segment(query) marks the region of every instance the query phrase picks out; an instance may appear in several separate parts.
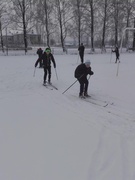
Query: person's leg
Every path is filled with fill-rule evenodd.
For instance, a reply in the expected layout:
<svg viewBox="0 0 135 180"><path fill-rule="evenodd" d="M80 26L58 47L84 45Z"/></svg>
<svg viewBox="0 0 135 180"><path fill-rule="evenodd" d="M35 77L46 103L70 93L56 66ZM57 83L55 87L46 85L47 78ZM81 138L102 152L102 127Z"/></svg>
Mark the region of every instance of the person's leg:
<svg viewBox="0 0 135 180"><path fill-rule="evenodd" d="M84 53L82 53L82 64L84 61Z"/></svg>
<svg viewBox="0 0 135 180"><path fill-rule="evenodd" d="M83 63L83 54L81 52L80 55L81 63Z"/></svg>
<svg viewBox="0 0 135 180"><path fill-rule="evenodd" d="M44 67L44 83L46 83L47 72L47 68Z"/></svg>
<svg viewBox="0 0 135 180"><path fill-rule="evenodd" d="M84 82L82 78L78 80L80 84L80 89L79 96L83 96L84 86Z"/></svg>
<svg viewBox="0 0 135 180"><path fill-rule="evenodd" d="M39 62L39 67L42 68L42 61Z"/></svg>
<svg viewBox="0 0 135 180"><path fill-rule="evenodd" d="M51 83L51 66L49 66L48 69L48 83Z"/></svg>
<svg viewBox="0 0 135 180"><path fill-rule="evenodd" d="M119 59L119 56L116 56L116 60L115 62L116 64Z"/></svg>
<svg viewBox="0 0 135 180"><path fill-rule="evenodd" d="M88 94L88 85L89 83L86 77L84 80L84 95L87 96Z"/></svg>

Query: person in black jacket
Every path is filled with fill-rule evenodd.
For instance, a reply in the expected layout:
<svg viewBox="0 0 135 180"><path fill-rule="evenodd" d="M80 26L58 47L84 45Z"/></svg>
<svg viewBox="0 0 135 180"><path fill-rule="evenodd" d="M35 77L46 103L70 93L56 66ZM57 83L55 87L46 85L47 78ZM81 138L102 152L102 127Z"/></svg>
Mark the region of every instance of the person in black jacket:
<svg viewBox="0 0 135 180"><path fill-rule="evenodd" d="M120 57L118 46L116 46L115 50L112 50L112 52L115 52L116 56L116 60L115 62L116 64L119 59L119 55Z"/></svg>
<svg viewBox="0 0 135 180"><path fill-rule="evenodd" d="M84 52L85 48L83 44L82 42L78 49L81 61L82 64L84 60Z"/></svg>
<svg viewBox="0 0 135 180"><path fill-rule="evenodd" d="M36 68L37 66L37 64L41 61L43 60L44 76L43 80L44 78L43 85L46 85L47 81L46 82L47 75L48 73L48 83L51 84L51 61L53 64L54 68L56 68L56 65L55 60L51 52L51 49L50 48L46 48L45 51L40 58L36 61L35 66Z"/></svg>
<svg viewBox="0 0 135 180"><path fill-rule="evenodd" d="M37 50L38 58L42 58L41 57L43 53L43 52L42 48L40 48ZM42 67L43 64L41 60L39 63L39 68L43 68Z"/></svg>
<svg viewBox="0 0 135 180"><path fill-rule="evenodd" d="M75 78L77 78L80 84L80 90L79 97L81 97L81 98L85 96L87 97L89 96L87 92L88 90L88 85L89 83L87 77L88 73L89 75L93 75L94 73L91 69L90 64L91 64L89 60L85 61L87 62L81 64L78 66L77 67L75 70L74 74Z"/></svg>

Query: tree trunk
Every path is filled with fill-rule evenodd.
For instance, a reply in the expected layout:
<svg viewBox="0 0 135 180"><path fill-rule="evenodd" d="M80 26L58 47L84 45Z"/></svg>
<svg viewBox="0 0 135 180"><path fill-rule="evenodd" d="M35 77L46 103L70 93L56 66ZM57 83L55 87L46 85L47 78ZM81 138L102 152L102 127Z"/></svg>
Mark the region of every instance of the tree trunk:
<svg viewBox="0 0 135 180"><path fill-rule="evenodd" d="M59 2L59 7L58 5L59 11L59 17L60 31L61 43L63 51L64 52L65 52L65 48L63 34L63 30L62 21L62 17L60 5L60 1L58 0Z"/></svg>
<svg viewBox="0 0 135 180"><path fill-rule="evenodd" d="M93 0L89 0L89 2L91 13L91 51L94 52L95 51L94 48L94 13L93 4Z"/></svg>
<svg viewBox="0 0 135 180"><path fill-rule="evenodd" d="M23 0L22 4L23 8L22 16L23 20L23 29L24 39L25 53L26 55L28 46L27 41L27 32L26 27L25 14L26 13L25 10L25 0Z"/></svg>
<svg viewBox="0 0 135 180"><path fill-rule="evenodd" d="M103 28L102 41L102 51L106 51L105 48L105 37L106 27L106 23L107 9L107 0L105 0L104 14L103 24Z"/></svg>
<svg viewBox="0 0 135 180"><path fill-rule="evenodd" d="M80 43L81 39L80 41L81 33L81 22L80 9L80 2L81 1L77 0L77 6L78 20L78 44L80 47L80 44L81 42Z"/></svg>
<svg viewBox="0 0 135 180"><path fill-rule="evenodd" d="M50 36L48 26L48 11L47 13L48 9L46 0L44 1L45 15L45 24L47 25L45 25L47 36L47 46L50 47Z"/></svg>
<svg viewBox="0 0 135 180"><path fill-rule="evenodd" d="M133 33L133 51L135 51L135 30ZM134 19L134 29L135 27L135 17Z"/></svg>
<svg viewBox="0 0 135 180"><path fill-rule="evenodd" d="M4 52L4 48L3 39L2 30L1 19L0 22L0 32L1 42L2 52Z"/></svg>
<svg viewBox="0 0 135 180"><path fill-rule="evenodd" d="M115 13L114 17L115 21L115 46L119 45L118 44L118 7L119 9L118 4L118 0L115 0Z"/></svg>

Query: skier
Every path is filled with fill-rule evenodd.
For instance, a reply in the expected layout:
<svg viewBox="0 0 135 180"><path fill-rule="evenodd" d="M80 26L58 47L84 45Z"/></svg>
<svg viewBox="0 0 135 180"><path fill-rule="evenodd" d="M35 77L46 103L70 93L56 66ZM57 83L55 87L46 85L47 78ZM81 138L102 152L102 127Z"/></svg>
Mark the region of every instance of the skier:
<svg viewBox="0 0 135 180"><path fill-rule="evenodd" d="M40 48L37 50L38 58L42 58L41 57L43 53L43 52L42 48ZM39 63L39 68L42 68L42 64L43 64L41 60Z"/></svg>
<svg viewBox="0 0 135 180"><path fill-rule="evenodd" d="M84 63L83 63L78 66L77 67L75 70L74 74L75 78L77 78L80 84L80 88L79 97L84 98L84 97L88 97L89 96L87 92L88 90L88 85L89 83L87 77L88 73L89 75L93 75L94 73L91 69L90 64L91 64L89 60L88 60Z"/></svg>
<svg viewBox="0 0 135 180"><path fill-rule="evenodd" d="M112 52L115 52L116 56L116 60L115 62L116 64L119 59L119 55L120 57L118 46L116 46L115 50L112 50ZM119 60L119 62L120 62L120 61Z"/></svg>
<svg viewBox="0 0 135 180"><path fill-rule="evenodd" d="M46 85L47 83L46 79L47 77L47 73L48 75L48 83L51 84L51 60L55 69L56 67L56 65L55 60L51 52L51 49L50 48L46 48L45 51L40 58L36 61L35 66L36 68L37 66L37 64L41 61L43 60L44 76L43 81L43 85Z"/></svg>
<svg viewBox="0 0 135 180"><path fill-rule="evenodd" d="M78 49L81 61L82 64L84 60L84 52L85 48L83 44L82 42Z"/></svg>

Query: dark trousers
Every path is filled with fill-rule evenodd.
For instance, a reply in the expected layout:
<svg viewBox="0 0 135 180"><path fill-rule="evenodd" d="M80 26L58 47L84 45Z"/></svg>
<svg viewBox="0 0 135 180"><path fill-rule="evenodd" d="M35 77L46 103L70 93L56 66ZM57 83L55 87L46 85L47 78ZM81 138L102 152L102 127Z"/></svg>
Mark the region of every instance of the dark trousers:
<svg viewBox="0 0 135 180"><path fill-rule="evenodd" d="M42 61L39 62L39 66L41 69L42 65Z"/></svg>
<svg viewBox="0 0 135 180"><path fill-rule="evenodd" d="M44 67L44 82L46 82L47 74L48 76L48 81L52 80L51 79L51 66L46 66L48 67Z"/></svg>
<svg viewBox="0 0 135 180"><path fill-rule="evenodd" d="M87 77L83 77L79 79L78 80L80 84L80 94L81 96L83 92L86 93L87 93L88 87L89 81L88 83Z"/></svg>
<svg viewBox="0 0 135 180"><path fill-rule="evenodd" d="M43 61L41 59L39 62L39 68L42 68L43 64ZM39 58L43 57L41 56L43 55L39 55Z"/></svg>
<svg viewBox="0 0 135 180"><path fill-rule="evenodd" d="M116 64L119 59L119 56L116 55L116 60L115 62Z"/></svg>
<svg viewBox="0 0 135 180"><path fill-rule="evenodd" d="M81 61L82 64L84 61L84 53L79 53Z"/></svg>

